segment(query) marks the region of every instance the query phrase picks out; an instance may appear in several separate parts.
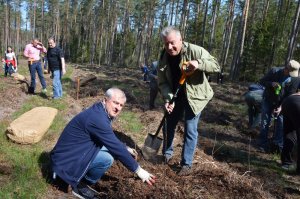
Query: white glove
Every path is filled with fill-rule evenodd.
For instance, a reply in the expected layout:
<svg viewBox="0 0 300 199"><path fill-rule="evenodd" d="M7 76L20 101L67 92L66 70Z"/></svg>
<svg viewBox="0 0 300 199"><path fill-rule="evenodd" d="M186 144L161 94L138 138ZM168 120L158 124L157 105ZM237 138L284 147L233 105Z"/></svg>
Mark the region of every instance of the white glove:
<svg viewBox="0 0 300 199"><path fill-rule="evenodd" d="M127 149L129 153L133 156L135 160L137 160L138 154L136 150L131 148L127 146Z"/></svg>
<svg viewBox="0 0 300 199"><path fill-rule="evenodd" d="M155 183L155 176L154 176L146 171L146 170L143 169L139 166L136 172L136 173L140 179L144 182L146 181L149 185L151 185Z"/></svg>

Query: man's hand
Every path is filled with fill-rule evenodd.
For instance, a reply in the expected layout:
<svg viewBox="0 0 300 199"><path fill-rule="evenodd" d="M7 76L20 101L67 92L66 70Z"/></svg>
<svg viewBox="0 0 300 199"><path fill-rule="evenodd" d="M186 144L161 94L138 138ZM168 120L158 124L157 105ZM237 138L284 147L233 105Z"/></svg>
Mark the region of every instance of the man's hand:
<svg viewBox="0 0 300 199"><path fill-rule="evenodd" d="M272 87L275 89L279 87L281 85L277 82L272 82Z"/></svg>
<svg viewBox="0 0 300 199"><path fill-rule="evenodd" d="M66 69L64 67L62 70L62 75L65 75L66 73Z"/></svg>
<svg viewBox="0 0 300 199"><path fill-rule="evenodd" d="M166 104L165 102L165 107L166 111L170 114L173 110L175 106L175 103L171 104L170 105L168 101Z"/></svg>
<svg viewBox="0 0 300 199"><path fill-rule="evenodd" d="M274 109L273 113L274 113L275 116L278 116L280 114L281 110L281 106L277 107L279 108Z"/></svg>
<svg viewBox="0 0 300 199"><path fill-rule="evenodd" d="M138 157L138 154L136 150L131 148L127 146L127 149L129 153L133 156L136 161Z"/></svg>
<svg viewBox="0 0 300 199"><path fill-rule="evenodd" d="M190 61L189 61L183 64L187 67L185 67L185 72L188 74L192 74L197 68L198 70L199 63L198 65L198 61L194 60Z"/></svg>
<svg viewBox="0 0 300 199"><path fill-rule="evenodd" d="M156 177L149 173L145 170L143 169L139 166L136 172L136 173L140 179L144 182L146 181L149 185L153 185L155 183L155 179Z"/></svg>

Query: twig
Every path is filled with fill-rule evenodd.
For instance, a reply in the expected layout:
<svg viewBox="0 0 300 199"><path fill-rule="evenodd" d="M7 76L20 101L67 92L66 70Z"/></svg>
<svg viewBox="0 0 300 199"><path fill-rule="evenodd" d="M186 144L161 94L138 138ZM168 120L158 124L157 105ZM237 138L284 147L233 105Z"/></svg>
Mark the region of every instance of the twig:
<svg viewBox="0 0 300 199"><path fill-rule="evenodd" d="M212 151L212 157L214 154L214 149L216 145L216 136L217 132L215 130L215 136L214 143Z"/></svg>
<svg viewBox="0 0 300 199"><path fill-rule="evenodd" d="M251 136L249 136L249 140L248 151L248 171L251 172L250 169L250 148L251 140Z"/></svg>

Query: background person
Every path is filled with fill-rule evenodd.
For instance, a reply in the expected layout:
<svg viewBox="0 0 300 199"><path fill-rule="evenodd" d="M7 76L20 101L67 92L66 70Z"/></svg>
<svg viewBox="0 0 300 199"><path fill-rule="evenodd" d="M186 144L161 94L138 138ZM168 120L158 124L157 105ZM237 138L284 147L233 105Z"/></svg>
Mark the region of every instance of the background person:
<svg viewBox="0 0 300 199"><path fill-rule="evenodd" d="M261 119L261 105L263 97L264 87L259 84L252 84L248 87L248 91L244 94L244 97L248 107L248 128L253 129L258 126L259 126Z"/></svg>
<svg viewBox="0 0 300 199"><path fill-rule="evenodd" d="M262 109L261 128L258 143L259 141L259 149L262 152L281 152L283 145L283 118L281 113L280 115L280 105L283 99L288 96L296 92L299 85L300 80L298 76L300 64L292 59L285 67L274 67L260 80L260 84L265 87L264 95L263 93ZM272 116L274 113L275 123L274 121L275 128L272 139L270 144L268 138L269 128Z"/></svg>
<svg viewBox="0 0 300 199"><path fill-rule="evenodd" d="M7 50L5 53L5 76L6 78L7 74L11 75L13 73L17 72L17 61L15 53L13 51L11 46L9 46L8 45Z"/></svg>
<svg viewBox="0 0 300 199"><path fill-rule="evenodd" d="M178 175L185 175L190 174L195 150L198 142L198 122L202 111L206 105L213 96L213 91L209 84L204 72L220 72L220 67L215 58L208 53L205 49L199 46L182 41L182 38L179 30L174 27L170 26L163 29L161 33L161 37L164 44L164 49L161 54L158 67L158 85L165 102L165 108L168 114L166 119L168 124L164 127L164 131L163 154L167 162L169 161L173 154L173 142L176 125L185 112L184 124L185 128L181 164L182 167ZM179 80L182 74L181 67L183 62L187 62L187 70L194 73L187 77L184 85L178 94L178 96L173 104L169 103L175 91L179 84Z"/></svg>
<svg viewBox="0 0 300 199"><path fill-rule="evenodd" d="M126 101L126 97L123 91L117 88L111 88L106 91L104 101L97 103L74 117L65 128L51 153L52 169L59 177L72 186L73 194L79 197L89 198L93 198L95 194L88 186L95 184L113 164L114 159L118 160L127 168L131 171L136 173L143 182L146 182L151 185L155 182L155 177L140 167L139 165L133 157L137 155L136 151L130 148L127 148L116 136L113 131L111 124L112 120L120 113Z"/></svg>
<svg viewBox="0 0 300 199"><path fill-rule="evenodd" d="M65 62L63 52L56 44L53 38L50 38L48 41L49 49L48 47L47 56L48 64L49 66L48 71L51 71L51 76L53 79L53 99L58 99L62 97L63 95L62 85L61 80L62 77L66 72Z"/></svg>
<svg viewBox="0 0 300 199"><path fill-rule="evenodd" d="M293 167L293 162L294 164L292 153L295 146L297 143L297 165L296 170L297 174L300 174L300 124L299 120L300 116L300 92L297 93L292 95L291 95L284 100L282 105L282 109L284 133L284 142L283 149L281 154L282 168L286 170L288 170Z"/></svg>
<svg viewBox="0 0 300 199"><path fill-rule="evenodd" d="M157 96L158 92L158 88L157 75L157 69L158 61L155 61L151 63L150 71L149 73L149 77L150 82L149 84L150 88L150 92L149 109L151 110L155 108L155 100Z"/></svg>
<svg viewBox="0 0 300 199"><path fill-rule="evenodd" d="M42 93L46 94L47 93L46 84L43 74L43 69L41 63L40 56L41 52L46 53L47 51L43 44L37 39L33 39L31 43L26 45L23 55L28 59L28 65L31 77L31 83L29 89L29 93L35 93L36 81L36 71L38 74L38 76L42 86Z"/></svg>
<svg viewBox="0 0 300 199"><path fill-rule="evenodd" d="M140 68L142 72L143 76L143 81L147 82L148 80L149 70L147 66L148 65L145 65L142 61L140 64Z"/></svg>

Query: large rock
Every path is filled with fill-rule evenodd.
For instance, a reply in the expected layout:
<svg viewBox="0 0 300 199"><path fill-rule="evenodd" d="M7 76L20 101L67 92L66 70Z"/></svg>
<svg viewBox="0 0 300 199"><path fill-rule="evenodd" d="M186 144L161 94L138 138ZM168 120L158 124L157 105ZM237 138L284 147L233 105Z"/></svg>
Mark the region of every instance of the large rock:
<svg viewBox="0 0 300 199"><path fill-rule="evenodd" d="M26 80L25 76L22 75L18 73L13 73L11 76L16 80L25 81Z"/></svg>
<svg viewBox="0 0 300 199"><path fill-rule="evenodd" d="M58 111L57 109L49 107L37 107L25 113L11 123L8 127L6 132L8 137L12 140L18 143L23 144L30 144L39 142L42 138L45 133L47 132L53 121Z"/></svg>

